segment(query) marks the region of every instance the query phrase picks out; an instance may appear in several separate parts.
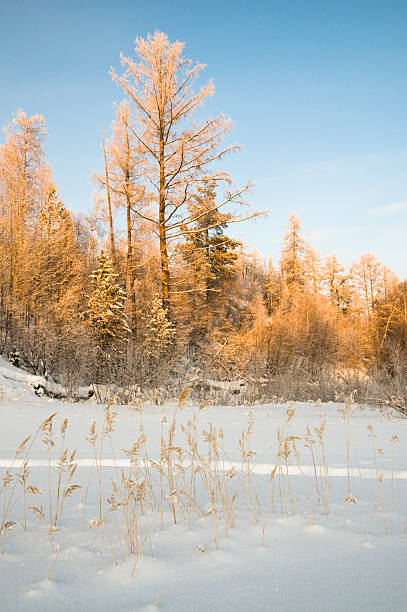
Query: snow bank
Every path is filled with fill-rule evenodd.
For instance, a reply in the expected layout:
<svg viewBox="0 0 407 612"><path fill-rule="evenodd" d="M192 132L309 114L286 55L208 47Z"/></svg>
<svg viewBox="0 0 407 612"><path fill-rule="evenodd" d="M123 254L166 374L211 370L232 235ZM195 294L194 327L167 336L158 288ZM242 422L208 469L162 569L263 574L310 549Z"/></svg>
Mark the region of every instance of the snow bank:
<svg viewBox="0 0 407 612"><path fill-rule="evenodd" d="M70 391L65 387L56 383L47 380L43 377L38 375L33 375L23 370L17 368L0 356L0 377L7 380L23 383L34 390L37 395L47 394L53 397L62 398L83 399L87 399L93 395L92 387L80 387L76 390Z"/></svg>

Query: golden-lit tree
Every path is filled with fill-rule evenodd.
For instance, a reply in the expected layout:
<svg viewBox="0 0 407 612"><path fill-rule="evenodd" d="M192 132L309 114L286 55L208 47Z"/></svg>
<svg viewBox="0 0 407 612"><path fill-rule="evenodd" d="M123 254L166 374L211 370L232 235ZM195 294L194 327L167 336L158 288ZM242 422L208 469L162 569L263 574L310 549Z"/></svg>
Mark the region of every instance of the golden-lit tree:
<svg viewBox="0 0 407 612"><path fill-rule="evenodd" d="M280 264L281 270L285 284L289 289L303 288L306 282L304 258L306 253L307 245L300 232L301 228L301 223L297 213L291 213L288 220L287 231L285 235Z"/></svg>
<svg viewBox="0 0 407 612"><path fill-rule="evenodd" d="M139 146L137 153L143 165L146 188L151 194L151 199L155 204L155 211L151 215L139 208L135 211L140 217L152 223L158 236L160 253L162 294L165 309L169 311L171 299L170 252L171 244L187 231L194 231L192 227L200 217L190 214L186 205L198 186L205 181L224 182L230 180L226 173L213 171L213 163L219 161L226 153L237 149L235 145L221 147L222 138L230 132L231 122L223 114L204 120L193 120L193 114L215 90L211 80L195 92L192 87L205 65L193 63L182 56L184 44L180 42L171 43L163 32L158 32L145 38L136 38L137 63L128 57L120 56L125 72L120 76L112 70L113 80L122 86L135 107L136 121L126 125ZM231 202L240 203L245 188L234 192L226 191L221 202L216 204L217 209Z"/></svg>
<svg viewBox="0 0 407 612"><path fill-rule="evenodd" d="M112 201L125 210L126 228L126 293L130 303L129 316L129 324L134 330L136 321L135 268L136 264L135 259L134 230L138 228L146 206L145 187L140 181L142 170L138 153L139 147L138 142L130 128L133 124L130 105L126 99L117 106L112 137L104 149L105 155L105 174L97 177L98 181L105 185L108 199L110 247L113 263L116 259L116 250L113 233L112 210ZM135 210L138 214L136 219Z"/></svg>
<svg viewBox="0 0 407 612"><path fill-rule="evenodd" d="M323 283L325 287L325 292L329 298L332 304L334 304L345 313L349 309L351 302L351 289L349 283L349 274L345 273L345 269L341 264L335 254L334 255L326 257L324 263L322 271L323 279Z"/></svg>
<svg viewBox="0 0 407 612"><path fill-rule="evenodd" d="M7 283L7 291L10 308L16 306L29 294L30 256L30 239L32 235L34 222L38 213L49 175L49 170L44 162L43 143L46 128L44 119L40 114L29 117L20 109L6 129L6 143L0 147L0 176L2 243L1 247L3 283Z"/></svg>

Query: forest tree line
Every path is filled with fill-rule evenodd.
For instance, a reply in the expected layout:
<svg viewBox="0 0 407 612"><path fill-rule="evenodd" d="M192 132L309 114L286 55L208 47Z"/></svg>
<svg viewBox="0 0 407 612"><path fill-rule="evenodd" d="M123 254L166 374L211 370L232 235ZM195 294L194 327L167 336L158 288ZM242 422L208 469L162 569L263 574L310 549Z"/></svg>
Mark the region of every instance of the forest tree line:
<svg viewBox="0 0 407 612"><path fill-rule="evenodd" d="M226 116L199 119L203 102L214 92L211 80L196 91L192 87L204 66L182 58L183 43L171 43L163 32L136 41L137 62L122 56L123 73L111 75L127 96L116 109L110 136L101 138L104 166L93 178L98 187L93 208L89 214L73 214L62 202L44 155L45 121L41 115L27 116L21 109L6 127L5 142L0 148L0 353L40 374L68 386L92 382L147 387L208 378L227 381L241 379L269 385L270 393L277 378L314 385L323 379L337 380L350 374L389 382L407 379L407 286L371 254L365 254L347 270L334 255L324 258L305 240L298 215L290 214L279 262L264 261L228 234L229 225L257 215L246 212L244 197L249 185L234 188L228 174L219 170L224 156L237 148L222 143L232 127Z"/></svg>

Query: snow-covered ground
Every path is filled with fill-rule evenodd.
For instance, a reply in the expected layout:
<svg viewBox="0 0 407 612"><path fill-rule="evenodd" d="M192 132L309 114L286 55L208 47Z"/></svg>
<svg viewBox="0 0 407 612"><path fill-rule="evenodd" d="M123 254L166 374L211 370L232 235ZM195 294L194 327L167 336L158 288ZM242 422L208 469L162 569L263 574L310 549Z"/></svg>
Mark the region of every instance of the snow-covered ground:
<svg viewBox="0 0 407 612"><path fill-rule="evenodd" d="M264 405L245 407L154 406L134 407L111 406L106 418L105 408L93 402L69 403L36 397L23 374L2 360L0 375L0 473L3 478L0 499L0 522L6 525L0 538L0 611L89 610L102 611L169 610L180 611L233 610L372 610L401 611L407 608L406 564L407 558L407 420L395 414L335 404ZM44 421L54 413L52 430ZM22 441L32 434L32 438L15 454ZM50 512L55 528L50 532ZM59 461L67 447L66 460Z"/></svg>

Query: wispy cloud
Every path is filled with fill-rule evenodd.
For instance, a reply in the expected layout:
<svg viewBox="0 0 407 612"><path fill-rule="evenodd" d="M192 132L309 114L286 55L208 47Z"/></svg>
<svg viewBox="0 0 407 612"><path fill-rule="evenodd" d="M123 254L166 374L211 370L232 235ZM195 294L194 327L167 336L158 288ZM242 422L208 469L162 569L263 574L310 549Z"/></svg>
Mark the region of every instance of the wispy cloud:
<svg viewBox="0 0 407 612"><path fill-rule="evenodd" d="M396 203L383 206L372 209L369 214L375 216L382 216L395 214L405 210L407 210L407 200L402 202Z"/></svg>
<svg viewBox="0 0 407 612"><path fill-rule="evenodd" d="M308 233L312 241L321 242L335 238L341 236L348 236L352 234L357 234L363 231L364 226L347 226L340 227L336 226L328 227L323 227L316 229L311 229Z"/></svg>

